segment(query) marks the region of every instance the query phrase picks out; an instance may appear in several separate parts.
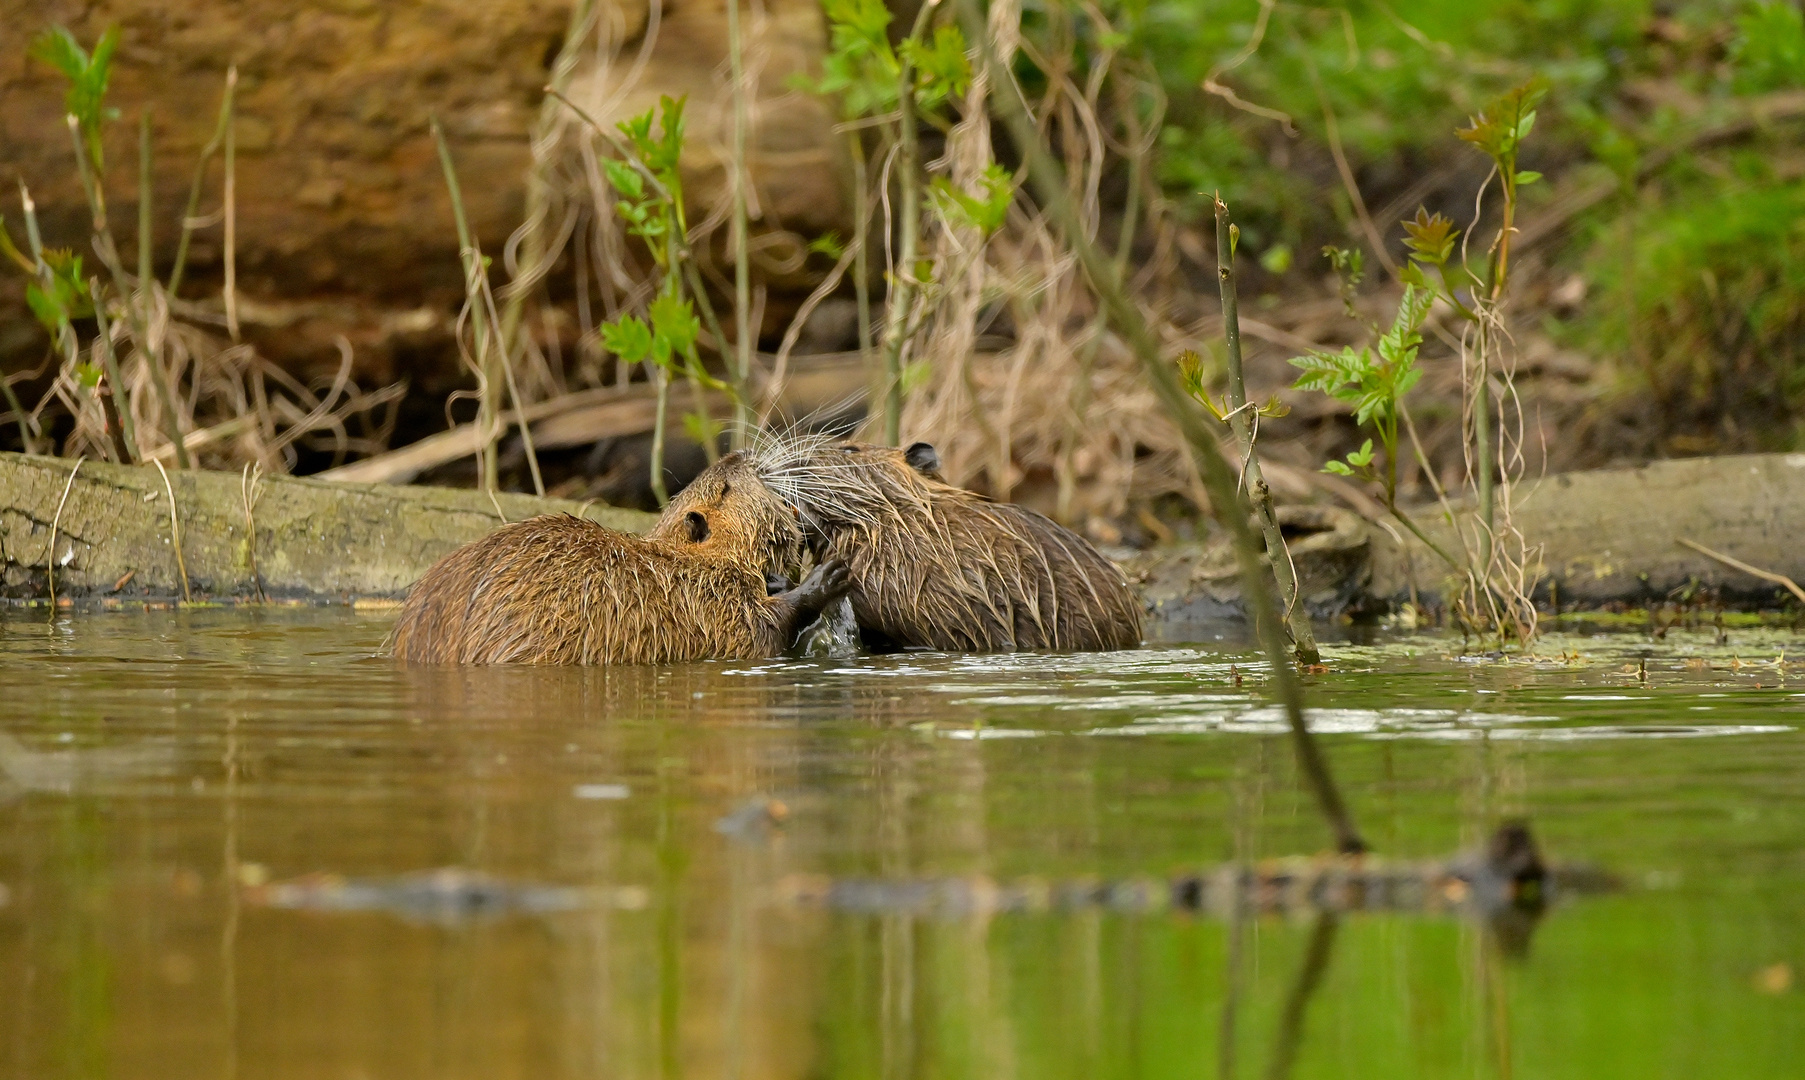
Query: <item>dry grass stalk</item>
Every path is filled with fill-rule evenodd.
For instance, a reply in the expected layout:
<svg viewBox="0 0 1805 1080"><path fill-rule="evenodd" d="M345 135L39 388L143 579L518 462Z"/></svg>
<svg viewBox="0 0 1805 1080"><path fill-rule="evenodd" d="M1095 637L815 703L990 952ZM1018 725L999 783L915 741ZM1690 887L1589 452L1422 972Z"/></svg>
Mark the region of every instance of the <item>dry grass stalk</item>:
<svg viewBox="0 0 1805 1080"><path fill-rule="evenodd" d="M191 602L191 592L182 549L179 520L172 486L166 471L160 461L153 461L164 482L168 499L172 532L172 541L178 568L184 603Z"/></svg>
<svg viewBox="0 0 1805 1080"><path fill-rule="evenodd" d="M254 514L255 506L262 494L262 473L261 464L252 462L245 465L241 474L241 493L244 511L246 531L246 554L254 592L259 603L267 602L256 560L256 526Z"/></svg>
<svg viewBox="0 0 1805 1080"><path fill-rule="evenodd" d="M54 514L46 550L46 565L50 620L54 622L56 607L55 571L56 564L55 545L60 525L60 519L74 482L86 457L78 456L72 469Z"/></svg>

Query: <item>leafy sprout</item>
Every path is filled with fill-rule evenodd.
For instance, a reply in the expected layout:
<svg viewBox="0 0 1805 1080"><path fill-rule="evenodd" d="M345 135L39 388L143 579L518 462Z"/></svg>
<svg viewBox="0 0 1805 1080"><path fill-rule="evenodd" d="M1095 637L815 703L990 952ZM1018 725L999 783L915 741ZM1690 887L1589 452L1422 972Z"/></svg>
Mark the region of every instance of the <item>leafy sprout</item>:
<svg viewBox="0 0 1805 1080"><path fill-rule="evenodd" d="M62 26L55 26L41 34L30 46L30 55L56 69L70 82L64 102L68 113L77 119L84 143L96 172L102 171L101 123L118 117L118 110L105 107L104 100L110 76L111 63L119 41L118 26L108 27L101 35L91 54L82 48L71 32Z"/></svg>
<svg viewBox="0 0 1805 1080"><path fill-rule="evenodd" d="M1001 164L991 162L977 178L981 192L975 196L957 188L945 177L936 177L929 188L936 205L947 220L957 225L976 229L986 237L996 232L1004 223L1016 191L1010 174Z"/></svg>
<svg viewBox="0 0 1805 1080"><path fill-rule="evenodd" d="M1375 428L1387 459L1387 474L1379 476L1373 466L1375 452L1371 438L1344 461L1330 461L1323 471L1378 479L1384 484L1388 501L1395 497L1400 401L1422 377L1416 360L1422 340L1421 330L1436 297L1432 291L1406 284L1394 323L1375 345L1357 349L1345 346L1339 353L1315 352L1288 361L1303 372L1294 384L1297 389L1318 391L1353 407L1357 424Z"/></svg>
<svg viewBox="0 0 1805 1080"><path fill-rule="evenodd" d="M82 271L82 258L67 249L45 249L43 255L44 277L27 285L27 302L33 313L54 337L73 320L94 314L93 299Z"/></svg>

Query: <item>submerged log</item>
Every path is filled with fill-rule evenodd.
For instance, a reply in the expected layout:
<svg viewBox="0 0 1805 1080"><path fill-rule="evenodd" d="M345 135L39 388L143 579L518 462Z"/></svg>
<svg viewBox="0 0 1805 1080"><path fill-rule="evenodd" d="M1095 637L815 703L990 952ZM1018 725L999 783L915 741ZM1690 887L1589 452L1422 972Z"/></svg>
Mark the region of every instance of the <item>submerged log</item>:
<svg viewBox="0 0 1805 1080"><path fill-rule="evenodd" d="M196 600L275 598L324 601L399 597L437 558L503 523L542 513L568 512L626 531L644 531L655 518L640 512L523 495L433 488L338 484L283 476L263 477L248 514L242 476L232 473L170 470L166 483L158 469L83 462L0 453L0 596L17 600L49 597L53 562L55 593L60 598L173 599L187 595Z"/></svg>

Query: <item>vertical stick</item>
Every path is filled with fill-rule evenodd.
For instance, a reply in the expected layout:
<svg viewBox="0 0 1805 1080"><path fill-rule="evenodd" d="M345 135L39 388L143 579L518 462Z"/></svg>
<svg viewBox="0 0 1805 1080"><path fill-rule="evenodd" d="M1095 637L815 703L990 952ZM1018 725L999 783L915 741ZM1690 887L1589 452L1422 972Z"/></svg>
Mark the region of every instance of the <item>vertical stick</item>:
<svg viewBox="0 0 1805 1080"><path fill-rule="evenodd" d="M1009 73L997 64L976 0L957 0L960 20L998 86L996 99L1047 211L1078 258L1118 331L1127 339L1156 394L1184 436L1210 496L1212 514L1234 542L1247 605L1267 659L1274 687L1288 719L1294 749L1301 768L1343 852L1354 853L1366 850L1304 719L1302 685L1289 657L1269 577L1260 565L1260 548L1238 494L1235 473L1180 384L1171 364L1164 362L1143 314L1128 297L1115 264L1101 253L1086 234L1066 187L1060 166L1051 158L1023 107Z"/></svg>
<svg viewBox="0 0 1805 1080"><path fill-rule="evenodd" d="M903 400L901 355L908 335L909 315L914 299L920 212L919 144L913 92L914 69L904 53L899 63L899 146L896 165L900 197L898 254L888 292L888 322L883 351L883 366L885 395L884 440L889 446L900 443L900 423ZM918 40L936 4L923 2L909 37Z"/></svg>
<svg viewBox="0 0 1805 1080"><path fill-rule="evenodd" d="M751 303L748 259L749 227L746 188L748 180L747 147L748 108L739 8L741 0L726 0L728 38L732 87L733 130L731 160L732 227L731 236L735 259L734 296L736 332L733 378L737 389L731 438L733 450L743 448L751 413L747 396L750 378L752 347L750 316Z"/></svg>
<svg viewBox="0 0 1805 1080"><path fill-rule="evenodd" d="M219 115L213 135L204 148L197 162L181 224L178 245L170 275L164 290L171 296L177 295L184 271L207 166L223 142L226 130L233 122L236 79L236 65L228 69Z"/></svg>
<svg viewBox="0 0 1805 1080"><path fill-rule="evenodd" d="M90 290L93 297L97 333L101 343L105 374L113 394L115 410L118 414L126 452L131 463L141 463L143 459L142 451L137 441L130 400L112 342L104 305L99 290L99 278L90 279Z"/></svg>
<svg viewBox="0 0 1805 1080"><path fill-rule="evenodd" d="M224 271L223 298L229 335L235 343L240 337L236 293L235 208L236 183L235 176L235 118L228 118L224 133L224 178L223 187L224 239Z"/></svg>
<svg viewBox="0 0 1805 1080"><path fill-rule="evenodd" d="M868 358L873 345L869 273L869 230L871 211L867 162L861 133L856 130L847 134L854 164L855 191L854 258L855 290L858 318L858 335L859 351L862 363Z"/></svg>
<svg viewBox="0 0 1805 1080"><path fill-rule="evenodd" d="M554 59L546 98L542 101L531 142L533 161L527 176L525 229L514 279L503 290L504 304L498 323L500 330L499 343L510 378L526 300L547 271L545 222L548 216L547 160L556 146L559 96L567 86L580 58L580 48L595 23L596 0L575 0L560 50Z"/></svg>
<svg viewBox="0 0 1805 1080"><path fill-rule="evenodd" d="M489 357L490 337L485 306L481 293L481 282L487 273L471 236L455 168L440 124L434 115L429 122L451 202L460 248L467 302L470 306L479 384L477 429L483 446L479 459L479 487L493 491L497 485L498 387Z"/></svg>
<svg viewBox="0 0 1805 1080"><path fill-rule="evenodd" d="M1263 475L1256 445L1254 415L1248 410L1238 318L1238 302L1234 268L1235 228L1230 221L1226 204L1216 197L1215 208L1220 294L1223 312L1229 374L1228 399L1230 422L1245 459L1242 473L1255 514L1259 520L1268 559L1285 608L1286 621L1297 663L1312 666L1321 662L1308 615L1302 606L1295 570L1275 514L1272 497Z"/></svg>
<svg viewBox="0 0 1805 1080"><path fill-rule="evenodd" d="M666 412L668 400L668 373L662 365L648 359L647 364L650 376L654 383L656 399L653 437L650 456L650 487L660 508L664 507L669 501L663 474L664 447L666 428Z"/></svg>
<svg viewBox="0 0 1805 1080"><path fill-rule="evenodd" d="M139 129L138 226L137 248L139 289L147 289L151 283L152 255L152 188L150 122L149 111L141 113Z"/></svg>

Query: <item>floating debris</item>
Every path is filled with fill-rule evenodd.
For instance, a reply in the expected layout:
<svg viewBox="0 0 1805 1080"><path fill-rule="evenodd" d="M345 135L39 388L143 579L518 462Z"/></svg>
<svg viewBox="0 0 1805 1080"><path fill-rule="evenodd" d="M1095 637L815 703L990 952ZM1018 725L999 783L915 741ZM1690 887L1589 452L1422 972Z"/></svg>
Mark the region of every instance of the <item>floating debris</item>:
<svg viewBox="0 0 1805 1080"><path fill-rule="evenodd" d="M355 879L321 872L283 881L242 886L240 895L248 905L273 908L333 912L385 912L411 922L439 925L455 925L518 915L536 916L591 909L640 910L647 905L647 891L637 887L575 887L513 882L454 867L389 878Z"/></svg>
<svg viewBox="0 0 1805 1080"><path fill-rule="evenodd" d="M1009 912L1069 911L1096 908L1123 913L1181 912L1219 916L1389 911L1493 917L1512 911L1534 915L1561 896L1614 890L1620 886L1613 876L1583 864L1544 865L1526 825L1510 824L1497 831L1486 851L1437 862L1390 862L1367 856L1302 857L1233 865L1166 878L1052 882L1031 878L1002 883L983 876L915 880L842 879L794 874L779 881L773 894L780 904L866 914L898 913L929 917L959 918Z"/></svg>

